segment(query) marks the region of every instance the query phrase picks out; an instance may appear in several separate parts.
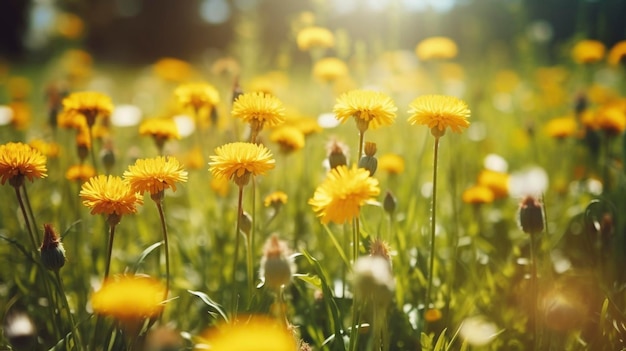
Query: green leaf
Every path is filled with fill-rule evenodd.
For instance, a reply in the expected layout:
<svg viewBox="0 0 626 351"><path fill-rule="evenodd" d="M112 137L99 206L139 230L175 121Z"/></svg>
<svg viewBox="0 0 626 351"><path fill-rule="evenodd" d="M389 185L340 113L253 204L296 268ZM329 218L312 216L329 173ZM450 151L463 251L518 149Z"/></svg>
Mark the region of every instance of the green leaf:
<svg viewBox="0 0 626 351"><path fill-rule="evenodd" d="M316 288L321 289L322 287L321 279L317 276L313 276L306 274L295 274L292 276L312 285Z"/></svg>
<svg viewBox="0 0 626 351"><path fill-rule="evenodd" d="M331 323L331 327L334 331L334 336L327 338L327 341L335 340L330 346L331 346L330 350L337 351L345 351L345 346L343 342L342 320L339 315L339 309L336 303L333 292L327 279L325 270L320 264L318 260L313 257L304 249L302 253L313 267L320 280L321 286L324 296L324 300L329 311L332 317Z"/></svg>
<svg viewBox="0 0 626 351"><path fill-rule="evenodd" d="M444 328L441 333L435 345L434 350L435 351L439 351L443 350L446 344L446 335L447 328Z"/></svg>
<svg viewBox="0 0 626 351"><path fill-rule="evenodd" d="M208 306L214 309L224 320L224 321L229 322L229 320L226 314L222 308L218 303L214 301L206 294L202 292L198 291L187 290L189 293L198 297Z"/></svg>
<svg viewBox="0 0 626 351"><path fill-rule="evenodd" d="M139 257L139 258L133 267L133 272L135 272L136 273L143 262L147 257L150 253L151 253L157 248L164 244L163 240L158 242L153 244L144 250Z"/></svg>
<svg viewBox="0 0 626 351"><path fill-rule="evenodd" d="M341 246L332 232L328 227L328 226L324 224L323 226L331 241L337 250L340 256L346 265L346 266L351 267L351 266L347 257Z"/></svg>

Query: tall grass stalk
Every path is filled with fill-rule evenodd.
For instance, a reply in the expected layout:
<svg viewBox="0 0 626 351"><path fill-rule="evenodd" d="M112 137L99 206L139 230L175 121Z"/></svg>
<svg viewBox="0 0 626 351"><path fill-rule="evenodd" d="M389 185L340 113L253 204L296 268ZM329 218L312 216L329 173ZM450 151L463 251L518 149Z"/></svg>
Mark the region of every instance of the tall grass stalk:
<svg viewBox="0 0 626 351"><path fill-rule="evenodd" d="M430 243L429 269L424 311L428 310L430 303L431 292L433 283L435 256L436 212L437 196L437 177L439 145L439 137L435 137L434 148L433 173L431 212Z"/></svg>

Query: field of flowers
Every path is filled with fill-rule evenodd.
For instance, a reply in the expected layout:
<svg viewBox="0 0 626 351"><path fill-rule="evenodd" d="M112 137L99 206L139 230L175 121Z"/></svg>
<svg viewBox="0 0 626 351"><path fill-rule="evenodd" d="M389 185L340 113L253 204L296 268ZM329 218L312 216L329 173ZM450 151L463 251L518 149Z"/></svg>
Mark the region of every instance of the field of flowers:
<svg viewBox="0 0 626 351"><path fill-rule="evenodd" d="M0 315L2 323L0 350L334 350L626 350L626 138L626 41L607 43L579 36L561 44L562 55L554 62L542 56L541 43L529 41L514 54L486 53L483 61L466 60L454 38L434 35L415 42L413 47L395 47L393 38L379 42L351 41L344 30L324 26L313 11L295 17L286 51L269 64L255 59L260 46L245 34L256 22L247 16L231 53L199 62L166 56L144 67L106 64L81 47L63 50L44 66L0 60ZM299 51L305 59L294 60L286 52ZM503 58L525 54L524 61Z"/></svg>

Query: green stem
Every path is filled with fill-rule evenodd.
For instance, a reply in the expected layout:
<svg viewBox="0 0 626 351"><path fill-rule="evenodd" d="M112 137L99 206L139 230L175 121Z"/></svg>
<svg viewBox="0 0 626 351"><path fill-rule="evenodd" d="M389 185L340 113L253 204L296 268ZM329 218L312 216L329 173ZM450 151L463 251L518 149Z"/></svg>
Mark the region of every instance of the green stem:
<svg viewBox="0 0 626 351"><path fill-rule="evenodd" d="M54 272L57 282L57 286L59 294L72 326L72 336L74 340L77 350L82 350L84 343L83 345L81 334L75 319L71 311L64 289L63 282L59 273L59 270L55 270Z"/></svg>
<svg viewBox="0 0 626 351"><path fill-rule="evenodd" d="M237 217L235 245L235 250L233 258L232 273L232 302L232 309L231 309L233 320L235 320L235 316L237 309L237 298L236 277L236 273L239 253L240 239L240 233L241 217L243 213L242 203L243 199L243 186L239 186L238 201Z"/></svg>
<svg viewBox="0 0 626 351"><path fill-rule="evenodd" d="M93 137L93 133L92 126L88 126L90 145L90 154L95 172L95 174L99 174L95 154L94 147L95 149L95 141Z"/></svg>
<svg viewBox="0 0 626 351"><path fill-rule="evenodd" d="M434 149L433 172L433 187L432 191L431 214L430 243L429 273L426 294L424 311L428 310L430 303L430 299L433 280L435 257L435 242L436 220L437 185L437 172L439 144L439 137L435 137Z"/></svg>
<svg viewBox="0 0 626 351"><path fill-rule="evenodd" d="M255 243L254 239L255 235L255 229L256 191L256 181L254 177L252 179L252 210L251 214L252 220L251 226L250 233L248 237L247 254L247 261L246 259L248 290L249 296L250 302L254 291L254 281L253 258Z"/></svg>
<svg viewBox="0 0 626 351"><path fill-rule="evenodd" d="M14 186L15 192L25 223L33 249L34 254L39 252L39 248L34 230L29 219L28 211L26 207L25 202L19 190L21 188L25 190L25 187L22 183L22 186ZM39 268L43 274L41 275L46 293L47 298L50 300L50 319L55 327L56 336L60 337L61 334L59 328L60 324L57 320L57 316L55 310L53 301L54 301L53 295L44 269L40 263L38 263ZM26 198L26 202L28 202L27 195L25 192L23 197Z"/></svg>
<svg viewBox="0 0 626 351"><path fill-rule="evenodd" d="M32 209L27 191L25 184L23 184L21 188L24 195L24 201L29 214L32 221L32 229L33 227L35 231L39 228L36 221L36 218Z"/></svg>
<svg viewBox="0 0 626 351"><path fill-rule="evenodd" d="M355 299L353 299L352 320L352 327L350 332L349 351L354 351L358 350L359 327L360 313L360 306Z"/></svg>
<svg viewBox="0 0 626 351"><path fill-rule="evenodd" d="M158 209L161 224L164 243L165 266L166 274L166 287L164 299L167 299L168 293L170 289L170 270L169 249L169 245L167 229L165 217L161 200L155 200L156 205Z"/></svg>
<svg viewBox="0 0 626 351"><path fill-rule="evenodd" d="M104 280L106 280L109 276L111 259L112 257L112 252L113 244L115 233L116 224L112 224L114 225L110 225L109 235L108 242L107 253L105 265Z"/></svg>
<svg viewBox="0 0 626 351"><path fill-rule="evenodd" d="M36 242L35 236L29 219L29 216L22 197L19 190L20 189L19 185L14 187L17 199L22 213L29 236L32 245L35 252L38 250L38 246Z"/></svg>
<svg viewBox="0 0 626 351"><path fill-rule="evenodd" d="M536 257L535 247L536 245L535 236L540 233L530 233L530 259L531 277L530 278L531 290L532 316L530 328L533 336L533 343L534 345L533 350L539 350L538 329L538 309L537 311L538 295Z"/></svg>

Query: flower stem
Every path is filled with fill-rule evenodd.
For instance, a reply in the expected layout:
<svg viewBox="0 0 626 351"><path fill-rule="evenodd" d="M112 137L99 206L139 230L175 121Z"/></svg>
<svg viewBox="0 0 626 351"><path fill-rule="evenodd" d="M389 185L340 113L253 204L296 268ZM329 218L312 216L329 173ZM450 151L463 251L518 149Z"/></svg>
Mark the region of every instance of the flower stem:
<svg viewBox="0 0 626 351"><path fill-rule="evenodd" d="M33 251L36 255L39 249L37 242L34 230L29 219L29 215L26 207L25 202L20 192L19 188L25 189L25 186L14 186L15 191L18 202L22 213L32 246L33 246ZM56 322L57 318L56 312L52 302L54 300L52 293L45 271L41 265L42 264L38 264L39 268L40 268L42 273L41 278L43 282L46 293L46 297L49 299L51 304L49 309L51 316L50 316L52 321L55 326L56 336L59 338L60 334L58 326L61 325ZM23 197L27 197L26 193Z"/></svg>
<svg viewBox="0 0 626 351"><path fill-rule="evenodd" d="M71 323L72 329L72 336L74 340L75 346L77 350L83 350L83 344L82 339L79 328L71 311L64 289L63 282L59 273L59 270L55 270L54 272L60 297Z"/></svg>
<svg viewBox="0 0 626 351"><path fill-rule="evenodd" d="M38 246L36 242L34 233L30 223L29 216L22 197L19 190L20 188L21 187L18 186L14 187L16 196L22 213L29 236L34 251L38 251Z"/></svg>
<svg viewBox="0 0 626 351"><path fill-rule="evenodd" d="M538 325L538 292L536 252L536 243L535 236L540 234L538 233L530 233L530 258L531 278L530 276L532 308L531 324L530 328L532 333L534 346L532 350L539 350L539 343L538 336L539 338Z"/></svg>
<svg viewBox="0 0 626 351"><path fill-rule="evenodd" d="M166 286L164 299L167 299L167 296L170 289L170 270L169 249L169 245L167 229L165 217L163 209L162 202L154 200L159 212L160 220L162 229L164 245L165 264L166 276Z"/></svg>
<svg viewBox="0 0 626 351"><path fill-rule="evenodd" d="M433 172L433 183L431 209L431 217L430 240L430 247L429 270L424 311L428 310L429 306L433 280L435 256L435 241L436 219L437 186L437 169L438 163L439 141L439 137L435 137L434 149Z"/></svg>
<svg viewBox="0 0 626 351"><path fill-rule="evenodd" d="M238 261L240 241L240 233L241 217L243 213L242 203L243 201L243 187L241 184L239 187L238 199L237 220L236 228L235 249L233 258L232 275L232 302L232 318L236 314L237 306L237 299L236 276L236 270Z"/></svg>
<svg viewBox="0 0 626 351"><path fill-rule="evenodd" d="M88 126L90 145L90 154L95 172L95 174L98 174L98 168L95 155L95 151L94 150L95 144L93 136L93 129L92 131L93 126Z"/></svg>
<svg viewBox="0 0 626 351"><path fill-rule="evenodd" d="M252 179L252 221L250 230L250 234L248 235L247 256L246 262L247 270L248 291L250 302L254 291L254 280L253 259L254 249L255 223L256 195L256 182L254 176Z"/></svg>
<svg viewBox="0 0 626 351"><path fill-rule="evenodd" d="M108 241L107 253L105 265L104 280L108 278L110 270L110 266L112 255L113 242L114 240L116 224L110 224L109 236Z"/></svg>
<svg viewBox="0 0 626 351"><path fill-rule="evenodd" d="M32 229L33 227L35 231L39 228L36 221L36 218L32 209L27 191L25 184L23 184L21 188L24 195L24 201L29 214L32 221Z"/></svg>

